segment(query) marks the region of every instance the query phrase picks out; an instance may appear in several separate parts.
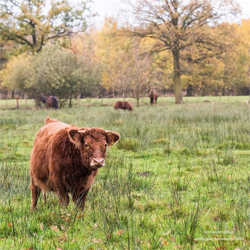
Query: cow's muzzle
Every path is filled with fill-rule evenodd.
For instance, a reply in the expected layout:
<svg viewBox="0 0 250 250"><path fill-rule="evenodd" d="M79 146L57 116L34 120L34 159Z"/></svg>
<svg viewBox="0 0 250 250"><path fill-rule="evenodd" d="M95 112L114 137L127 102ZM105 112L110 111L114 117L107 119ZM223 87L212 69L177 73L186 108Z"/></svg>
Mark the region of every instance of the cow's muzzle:
<svg viewBox="0 0 250 250"><path fill-rule="evenodd" d="M93 158L91 161L90 166L93 167L91 168L95 170L101 167L105 166L105 159L103 158Z"/></svg>

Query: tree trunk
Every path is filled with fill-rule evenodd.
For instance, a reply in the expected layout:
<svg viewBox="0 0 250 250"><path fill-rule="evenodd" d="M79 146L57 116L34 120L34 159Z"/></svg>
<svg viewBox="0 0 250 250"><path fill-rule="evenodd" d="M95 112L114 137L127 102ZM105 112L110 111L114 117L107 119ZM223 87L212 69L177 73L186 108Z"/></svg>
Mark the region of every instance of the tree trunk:
<svg viewBox="0 0 250 250"><path fill-rule="evenodd" d="M16 97L16 109L19 109L19 97Z"/></svg>
<svg viewBox="0 0 250 250"><path fill-rule="evenodd" d="M137 102L137 108L139 108L139 97L136 98Z"/></svg>
<svg viewBox="0 0 250 250"><path fill-rule="evenodd" d="M113 98L115 102L115 95L114 84L113 86Z"/></svg>
<svg viewBox="0 0 250 250"><path fill-rule="evenodd" d="M69 108L72 108L72 97L70 97L69 102Z"/></svg>
<svg viewBox="0 0 250 250"><path fill-rule="evenodd" d="M180 61L179 50L177 49L172 51L173 55L174 63L174 78L175 96L175 104L181 104L182 102L182 92L181 94L182 89L180 77Z"/></svg>
<svg viewBox="0 0 250 250"><path fill-rule="evenodd" d="M80 107L80 97L82 96L78 95L77 97L78 103L78 107Z"/></svg>
<svg viewBox="0 0 250 250"><path fill-rule="evenodd" d="M37 108L41 108L41 97L39 94L37 97L36 95L35 101L35 105Z"/></svg>
<svg viewBox="0 0 250 250"><path fill-rule="evenodd" d="M27 101L27 94L25 92L24 96L25 100L25 108L27 109L28 108Z"/></svg>

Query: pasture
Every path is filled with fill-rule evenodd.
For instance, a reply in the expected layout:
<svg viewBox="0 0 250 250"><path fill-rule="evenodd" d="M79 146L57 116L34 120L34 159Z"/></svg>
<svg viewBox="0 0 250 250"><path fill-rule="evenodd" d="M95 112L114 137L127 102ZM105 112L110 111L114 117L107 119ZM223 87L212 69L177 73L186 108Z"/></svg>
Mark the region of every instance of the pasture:
<svg viewBox="0 0 250 250"><path fill-rule="evenodd" d="M30 109L24 110L24 102L20 101L20 110L6 110L6 101L0 101L0 249L152 249L249 249L250 241L250 106L245 104L246 97L212 97L213 103L204 103L205 98L184 98L185 105L173 105L174 98L158 98L158 106L145 105L131 112L115 111L110 105L114 103L112 99L104 99L101 107L101 100L93 99L81 101L80 107L51 110L36 110L32 108L32 101L28 102ZM106 166L100 170L86 201L85 211L78 211L71 199L68 208L60 207L58 197L50 192L47 196L47 205L45 206L42 197L38 200L38 211L30 212L31 198L29 172L29 160L35 135L48 116L66 123L89 127L100 127L120 133L121 139L116 145L109 149L106 159ZM8 101L7 107L15 106L15 101ZM144 98L141 103L149 103L149 98ZM137 107L133 101L133 107Z"/></svg>

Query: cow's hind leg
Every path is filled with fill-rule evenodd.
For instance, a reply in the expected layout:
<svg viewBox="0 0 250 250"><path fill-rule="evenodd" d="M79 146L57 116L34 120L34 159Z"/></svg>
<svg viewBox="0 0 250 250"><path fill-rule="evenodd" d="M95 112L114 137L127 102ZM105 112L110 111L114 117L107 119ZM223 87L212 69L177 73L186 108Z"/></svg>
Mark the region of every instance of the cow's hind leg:
<svg viewBox="0 0 250 250"><path fill-rule="evenodd" d="M34 183L33 177L31 180L31 186L32 198L32 202L31 209L34 210L36 208L38 199L40 195L41 191L40 187L36 186Z"/></svg>

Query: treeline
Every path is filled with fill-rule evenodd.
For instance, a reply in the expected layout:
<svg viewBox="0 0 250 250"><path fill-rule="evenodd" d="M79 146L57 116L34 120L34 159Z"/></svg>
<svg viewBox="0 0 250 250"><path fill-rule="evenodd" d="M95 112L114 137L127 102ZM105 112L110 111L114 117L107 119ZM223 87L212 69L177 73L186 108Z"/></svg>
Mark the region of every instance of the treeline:
<svg viewBox="0 0 250 250"><path fill-rule="evenodd" d="M19 96L24 94L36 99L38 107L42 96L54 95L58 97L61 106L77 97L134 97L139 102L140 97L146 96L150 89L156 89L163 95L176 95L176 103L182 102L182 96L227 95L249 95L250 39L250 20L242 20L240 24L221 22L211 24L211 21L218 21L222 12L215 15L211 4L203 0L191 1L185 5L186 1L166 1L160 6L152 5L150 9L135 9L139 6L132 6L139 20L147 20L134 26L130 24L119 25L119 20L112 18L106 18L104 25L100 30L88 28L86 20L89 15L88 1L77 11L65 1L57 5L53 2L47 16L43 14L46 8L42 1L27 0L23 1L9 1L0 0L2 21L0 28L1 83L0 88L2 98L6 98L8 91L13 91ZM9 19L8 11L12 8L14 15ZM146 5L150 1L140 1ZM149 18L142 19L143 15Z"/></svg>

